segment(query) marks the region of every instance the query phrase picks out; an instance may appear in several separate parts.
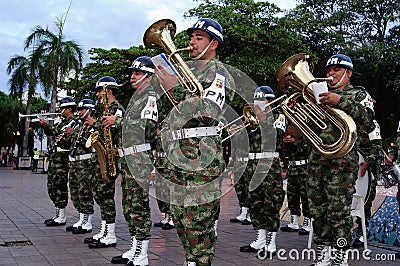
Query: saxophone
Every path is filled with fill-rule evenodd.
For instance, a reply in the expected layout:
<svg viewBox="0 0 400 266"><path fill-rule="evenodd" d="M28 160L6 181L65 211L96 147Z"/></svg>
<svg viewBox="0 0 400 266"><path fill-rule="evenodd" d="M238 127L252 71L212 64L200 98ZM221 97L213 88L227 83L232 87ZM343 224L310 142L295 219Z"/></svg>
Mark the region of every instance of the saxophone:
<svg viewBox="0 0 400 266"><path fill-rule="evenodd" d="M104 182L114 182L118 176L119 172L118 163L118 152L114 145L112 140L112 136L111 127L103 127L103 137L102 139L98 131L94 131L87 140L86 147L93 147L95 150L98 157L98 161L100 166L101 172ZM107 116L111 115L108 106L108 101L107 97L108 85L104 85L102 92L102 100L103 116Z"/></svg>

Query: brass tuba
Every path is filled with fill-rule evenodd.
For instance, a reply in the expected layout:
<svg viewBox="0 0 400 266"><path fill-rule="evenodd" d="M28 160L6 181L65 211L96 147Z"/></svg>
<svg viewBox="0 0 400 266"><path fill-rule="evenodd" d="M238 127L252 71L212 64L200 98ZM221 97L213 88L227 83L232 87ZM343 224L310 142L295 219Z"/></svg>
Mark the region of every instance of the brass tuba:
<svg viewBox="0 0 400 266"><path fill-rule="evenodd" d="M177 49L175 45L172 40L172 36L176 33L176 26L175 22L169 19L162 19L152 24L145 32L143 37L143 41L146 47L152 49L163 49L168 55L168 59L172 64L175 70L178 81L185 89L192 93L198 92L201 98L205 97L203 88L201 84L194 75L178 52L190 50L193 48L191 46L181 49ZM164 91L171 102L174 106L179 102L169 92L164 90Z"/></svg>
<svg viewBox="0 0 400 266"><path fill-rule="evenodd" d="M310 71L313 66L313 60L311 56L306 54L296 54L287 59L280 68L276 77L278 84L278 90L282 92L291 94L281 105L283 111L286 116L304 135L309 140L316 150L325 157L330 159L339 158L347 154L353 147L357 136L355 123L351 117L342 111L323 104L317 104L313 92L311 83L329 80L325 78L314 78ZM320 137L322 132L328 128L337 130L339 134L333 140L325 141Z"/></svg>

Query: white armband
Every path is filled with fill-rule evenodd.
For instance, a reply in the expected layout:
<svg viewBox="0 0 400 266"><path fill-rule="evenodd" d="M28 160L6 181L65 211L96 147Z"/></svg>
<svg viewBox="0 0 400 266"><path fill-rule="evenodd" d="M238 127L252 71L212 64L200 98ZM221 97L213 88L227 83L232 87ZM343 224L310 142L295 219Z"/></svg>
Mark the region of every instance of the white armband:
<svg viewBox="0 0 400 266"><path fill-rule="evenodd" d="M375 140L377 140L382 139L380 131L380 127L377 121L375 120L373 120L373 122L375 125L375 129L371 132L368 134L369 138L370 141Z"/></svg>

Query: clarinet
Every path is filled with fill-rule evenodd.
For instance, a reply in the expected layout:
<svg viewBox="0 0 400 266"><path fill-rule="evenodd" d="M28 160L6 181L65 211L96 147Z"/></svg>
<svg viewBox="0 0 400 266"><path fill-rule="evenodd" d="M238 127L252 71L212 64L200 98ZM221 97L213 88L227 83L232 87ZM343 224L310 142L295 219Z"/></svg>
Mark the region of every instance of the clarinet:
<svg viewBox="0 0 400 266"><path fill-rule="evenodd" d="M87 113L89 112L89 108L80 118L80 120L83 126L82 125L73 143L72 148L70 151L69 155L70 157L74 157L74 154L77 147L77 144L81 141L80 139L83 133L87 130L90 125L84 123L87 117ZM92 117L93 112L88 115L88 117Z"/></svg>
<svg viewBox="0 0 400 266"><path fill-rule="evenodd" d="M64 133L59 134L56 138L56 139L50 147L48 153L51 154L55 151L60 141L63 140L66 135L64 132L68 127L70 127L74 129L79 125L79 121L78 120L73 118L67 125L65 125L61 128L61 132L63 132Z"/></svg>

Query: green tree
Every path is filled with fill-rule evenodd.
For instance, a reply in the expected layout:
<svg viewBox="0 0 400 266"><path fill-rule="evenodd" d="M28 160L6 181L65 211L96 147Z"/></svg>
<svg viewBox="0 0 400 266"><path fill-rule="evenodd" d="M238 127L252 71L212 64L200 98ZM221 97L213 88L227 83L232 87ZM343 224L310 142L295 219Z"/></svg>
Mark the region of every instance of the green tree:
<svg viewBox="0 0 400 266"><path fill-rule="evenodd" d="M14 147L16 142L18 141L18 137L16 133L21 129L19 127L18 114L20 111L20 106L19 99L12 95L7 95L3 92L0 92L0 106L2 106L2 112L0 112L0 119L2 123L3 130L0 131L0 147Z"/></svg>
<svg viewBox="0 0 400 266"><path fill-rule="evenodd" d="M349 55L352 59L355 67L352 84L364 86L376 101L375 109L377 118L382 128L382 137L392 137L397 126L400 113L400 107L397 103L400 99L398 92L400 87L399 80L400 75L398 59L400 54L400 49L398 36L400 5L399 1L381 0L364 1L358 0L349 1L339 0L300 0L298 5L287 13L284 19L291 30L300 36L303 42L309 46L316 55L315 76L325 76L324 64L331 55L339 52Z"/></svg>
<svg viewBox="0 0 400 266"><path fill-rule="evenodd" d="M83 53L79 44L74 41L66 40L63 34L63 30L65 23L62 19L56 18L57 33L54 33L47 28L43 28L39 25L35 27L30 35L26 38L24 48L25 50L29 50L33 46L31 54L31 59L34 65L38 68L40 68L39 74L40 82L43 85L45 97L49 96L51 91L50 112L54 112L57 100L57 88L67 79L77 79L81 71L83 58Z"/></svg>
<svg viewBox="0 0 400 266"><path fill-rule="evenodd" d="M284 21L279 17L282 10L275 5L268 2L249 0L205 0L197 7L192 9L185 13L184 17L206 17L214 19L220 23L224 31L224 40L219 54L221 61L239 69L251 77L257 84L275 86L275 75L282 63L290 56L294 53L301 52L310 52L297 35L286 28Z"/></svg>
<svg viewBox="0 0 400 266"><path fill-rule="evenodd" d="M11 95L18 95L20 101L20 105L22 108L22 97L24 88L28 85L28 94L26 110L26 114L31 114L32 98L35 93L35 89L37 84L37 79L36 70L41 69L35 67L30 59L19 55L15 55L17 56L12 57L8 63L7 69L7 73L12 75L8 82L10 86L10 91ZM26 156L28 151L28 133L29 123L26 119L23 129L24 135L22 149L22 155Z"/></svg>
<svg viewBox="0 0 400 266"><path fill-rule="evenodd" d="M91 61L83 69L81 78L77 81L73 81L66 84L67 88L77 90L75 100L78 101L84 98L91 98L95 100L94 91L93 90L98 79L106 75L114 77L120 85L130 81L131 72L129 68L134 60L138 57L143 55L152 56L156 54L157 52L153 50L149 50L142 46L137 47L133 46L128 49L120 49L114 48L107 50L100 48L93 48L88 51ZM121 87L116 96L117 100L124 106L126 106L133 92L130 86L126 85Z"/></svg>

